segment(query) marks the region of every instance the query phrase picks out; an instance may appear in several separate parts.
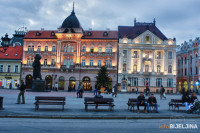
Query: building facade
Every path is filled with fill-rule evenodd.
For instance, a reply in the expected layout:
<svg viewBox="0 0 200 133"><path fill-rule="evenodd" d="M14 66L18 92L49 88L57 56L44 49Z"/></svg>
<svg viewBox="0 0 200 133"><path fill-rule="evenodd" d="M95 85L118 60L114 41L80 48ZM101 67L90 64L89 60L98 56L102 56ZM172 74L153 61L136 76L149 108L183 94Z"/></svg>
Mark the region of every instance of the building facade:
<svg viewBox="0 0 200 133"><path fill-rule="evenodd" d="M61 26L57 30L53 30L49 31L42 29L39 31L29 31L24 38L23 54L22 77L26 82L27 86L28 84L31 89L32 81L32 65L34 58L36 54L40 54L42 58L40 61L42 66L41 69L42 79L46 79L46 87L50 85L50 88L54 87L55 83L57 82L59 87L57 88L60 90L68 90L73 87L77 89L79 82L83 82L85 90L89 90L94 89L96 78L98 71L102 65L106 65L108 69L110 80L113 87L117 82L117 48L118 40L117 31L110 31L109 29L102 31L95 31L91 29L85 31L81 26L77 18L73 9L71 13L63 22Z"/></svg>
<svg viewBox="0 0 200 133"><path fill-rule="evenodd" d="M200 39L198 36L195 40L191 40L188 42L185 41L185 42L180 45L177 49L177 90L180 91L181 91L182 88L185 88L185 91L189 90L193 91L198 91L199 89L200 71L199 73L200 60L199 56L200 52Z"/></svg>
<svg viewBox="0 0 200 133"><path fill-rule="evenodd" d="M173 39L168 39L156 26L155 18L153 23L146 23L136 22L136 18L133 26L118 26L119 41L119 45L118 78L118 83L120 84L120 88L122 92L132 91L132 89L138 88L141 93L146 89L146 86L149 86L151 92L159 92L161 84L165 89L168 93L172 91L175 92L176 86L176 42L175 38Z"/></svg>
<svg viewBox="0 0 200 133"><path fill-rule="evenodd" d="M22 46L14 46L16 47L9 46L5 53L0 53L0 87L5 88L9 88L10 84L12 84L12 88L17 89L17 85L20 84L21 72L21 62L22 58L23 48Z"/></svg>

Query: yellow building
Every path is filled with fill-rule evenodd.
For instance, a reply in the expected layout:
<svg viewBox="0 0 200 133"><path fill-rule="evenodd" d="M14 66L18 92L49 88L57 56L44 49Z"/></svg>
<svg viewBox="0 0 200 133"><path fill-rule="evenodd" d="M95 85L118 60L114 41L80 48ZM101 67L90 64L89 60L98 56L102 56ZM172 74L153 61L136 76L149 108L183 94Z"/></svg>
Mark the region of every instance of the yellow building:
<svg viewBox="0 0 200 133"><path fill-rule="evenodd" d="M23 46L18 46L12 47L14 46L9 46L6 52L4 53L0 53L0 87L3 88L10 88L10 83L11 85L11 87L16 89L18 84L20 84L21 66L21 62L23 50Z"/></svg>

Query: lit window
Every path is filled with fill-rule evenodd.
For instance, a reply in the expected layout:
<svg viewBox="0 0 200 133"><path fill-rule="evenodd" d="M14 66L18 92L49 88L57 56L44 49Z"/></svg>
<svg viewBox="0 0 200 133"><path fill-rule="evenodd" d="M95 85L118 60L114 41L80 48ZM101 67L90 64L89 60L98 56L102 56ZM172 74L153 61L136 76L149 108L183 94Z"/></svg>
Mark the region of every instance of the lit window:
<svg viewBox="0 0 200 133"><path fill-rule="evenodd" d="M99 47L98 50L99 53L103 52L102 51L102 47Z"/></svg>

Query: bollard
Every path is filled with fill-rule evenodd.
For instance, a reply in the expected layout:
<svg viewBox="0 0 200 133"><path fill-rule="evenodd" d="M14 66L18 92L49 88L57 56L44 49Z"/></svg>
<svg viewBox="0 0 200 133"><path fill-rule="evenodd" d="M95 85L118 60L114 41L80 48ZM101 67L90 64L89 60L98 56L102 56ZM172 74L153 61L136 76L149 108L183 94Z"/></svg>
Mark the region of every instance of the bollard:
<svg viewBox="0 0 200 133"><path fill-rule="evenodd" d="M3 97L0 97L0 110L4 109L3 108Z"/></svg>

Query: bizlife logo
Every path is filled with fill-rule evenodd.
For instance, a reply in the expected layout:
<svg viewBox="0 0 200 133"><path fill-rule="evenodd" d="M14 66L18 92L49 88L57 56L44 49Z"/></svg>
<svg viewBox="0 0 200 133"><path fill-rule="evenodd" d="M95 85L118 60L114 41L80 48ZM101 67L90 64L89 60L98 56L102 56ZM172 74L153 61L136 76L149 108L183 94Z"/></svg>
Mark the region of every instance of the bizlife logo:
<svg viewBox="0 0 200 133"><path fill-rule="evenodd" d="M159 129L198 129L198 125L196 124L164 124L160 125L159 123Z"/></svg>

